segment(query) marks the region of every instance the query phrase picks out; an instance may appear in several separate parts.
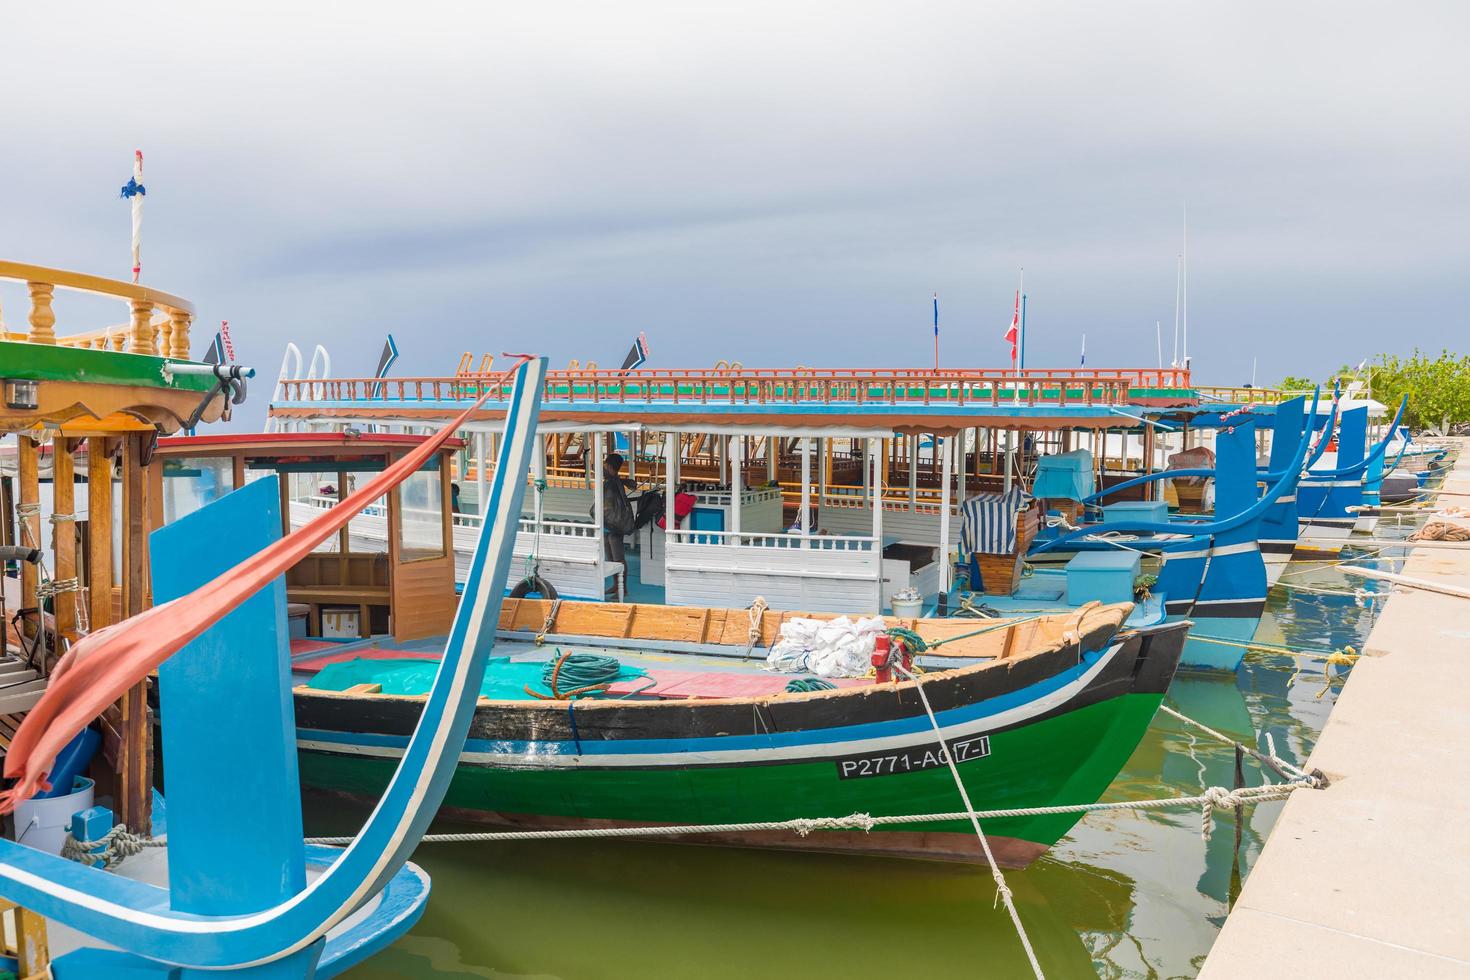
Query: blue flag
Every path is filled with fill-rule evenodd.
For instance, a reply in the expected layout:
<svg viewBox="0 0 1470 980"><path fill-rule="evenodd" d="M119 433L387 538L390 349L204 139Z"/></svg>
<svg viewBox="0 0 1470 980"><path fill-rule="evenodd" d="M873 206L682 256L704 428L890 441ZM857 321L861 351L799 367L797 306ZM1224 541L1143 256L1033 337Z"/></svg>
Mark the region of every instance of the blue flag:
<svg viewBox="0 0 1470 980"><path fill-rule="evenodd" d="M935 293L933 299L933 317L934 335L937 339L939 335L939 311L937 297L937 293Z"/></svg>

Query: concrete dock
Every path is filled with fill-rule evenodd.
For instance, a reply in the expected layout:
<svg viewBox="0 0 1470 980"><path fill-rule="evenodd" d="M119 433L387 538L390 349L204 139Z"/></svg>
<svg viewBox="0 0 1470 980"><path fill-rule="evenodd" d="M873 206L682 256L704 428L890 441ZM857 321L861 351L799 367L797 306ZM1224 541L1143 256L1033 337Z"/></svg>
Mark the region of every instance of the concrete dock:
<svg viewBox="0 0 1470 980"><path fill-rule="evenodd" d="M1199 975L1207 980L1233 978L1470 977L1470 669L1470 600L1424 591L1399 590L1388 601L1332 712L1308 763L1332 779L1327 790L1297 792L1288 801ZM1419 549L1407 560L1404 575L1470 587L1470 551ZM1462 440L1462 452L1443 489L1470 493L1470 440ZM1470 506L1468 496L1442 498L1445 504Z"/></svg>

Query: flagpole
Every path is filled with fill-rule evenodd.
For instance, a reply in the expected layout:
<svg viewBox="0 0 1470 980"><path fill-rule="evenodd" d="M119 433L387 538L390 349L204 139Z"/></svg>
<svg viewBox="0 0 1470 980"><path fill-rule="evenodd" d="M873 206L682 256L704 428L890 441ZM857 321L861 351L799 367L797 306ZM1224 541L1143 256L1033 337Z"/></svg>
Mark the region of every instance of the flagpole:
<svg viewBox="0 0 1470 980"><path fill-rule="evenodd" d="M933 295L933 331L934 353L934 370L937 375L939 369L939 311L937 299L937 291Z"/></svg>
<svg viewBox="0 0 1470 980"><path fill-rule="evenodd" d="M1162 344L1161 321L1156 320L1156 338L1157 350L1158 368L1162 370Z"/></svg>
<svg viewBox="0 0 1470 980"><path fill-rule="evenodd" d="M1024 267L1020 271L1021 304L1020 325L1019 362L1019 372L1023 374L1026 364L1026 314L1027 298L1024 288Z"/></svg>

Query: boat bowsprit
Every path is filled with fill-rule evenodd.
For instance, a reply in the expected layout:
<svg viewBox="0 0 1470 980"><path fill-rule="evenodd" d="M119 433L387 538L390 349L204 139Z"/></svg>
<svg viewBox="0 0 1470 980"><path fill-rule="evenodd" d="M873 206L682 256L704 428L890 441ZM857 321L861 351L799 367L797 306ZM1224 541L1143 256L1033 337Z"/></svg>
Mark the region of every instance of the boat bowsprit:
<svg viewBox="0 0 1470 980"><path fill-rule="evenodd" d="M919 636L940 645L920 659L928 670L915 681L836 680L833 691L788 692L789 674L770 674L754 645L770 644L786 614L769 613L754 639L746 610L663 609L618 604L551 603L530 599L505 602L498 645L444 806L460 817L536 829L761 822L822 817L948 813L963 809L944 752L951 752L973 800L989 809L1095 802L1136 747L1174 674L1189 624L1120 631L1131 605L1091 606L1072 614L983 623L953 619L916 621ZM374 796L391 774L424 705L421 691L437 665L426 649L377 643L297 660L295 697L302 778L310 786L355 795ZM981 861L979 843L967 821L855 831L758 831L690 836L694 842L964 861ZM531 694L548 663L570 650L617 656L624 674L590 697L544 700ZM1022 867L1050 848L1079 818L1074 813L989 820L984 828L1001 863ZM915 687L922 683L943 734L942 749Z"/></svg>

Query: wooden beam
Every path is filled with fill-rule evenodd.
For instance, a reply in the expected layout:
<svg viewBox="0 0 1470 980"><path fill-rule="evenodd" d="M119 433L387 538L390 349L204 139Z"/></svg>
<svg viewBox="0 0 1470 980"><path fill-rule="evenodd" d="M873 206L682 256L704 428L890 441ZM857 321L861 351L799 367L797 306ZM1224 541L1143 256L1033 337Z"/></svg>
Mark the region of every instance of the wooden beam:
<svg viewBox="0 0 1470 980"><path fill-rule="evenodd" d="M73 579L77 577L77 535L74 520L74 467L71 453L73 442L66 438L56 438L53 442L53 541L55 578L58 582ZM74 590L57 592L53 602L57 634L73 642L78 638L77 625L78 593Z"/></svg>
<svg viewBox="0 0 1470 980"><path fill-rule="evenodd" d="M118 762L118 792L120 821L136 832L147 833L151 826L152 763L151 724L147 702L148 681L144 680L129 690L121 699L120 734L122 739ZM143 455L152 444L154 433L127 433L123 438L123 612L129 618L145 610L148 597L148 563L146 529L149 508Z"/></svg>
<svg viewBox="0 0 1470 980"><path fill-rule="evenodd" d="M108 456L107 439L103 437L91 437L88 441L88 513L89 531L88 578L89 626L94 631L112 623L113 556L112 513L113 490L112 465Z"/></svg>

